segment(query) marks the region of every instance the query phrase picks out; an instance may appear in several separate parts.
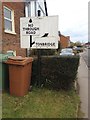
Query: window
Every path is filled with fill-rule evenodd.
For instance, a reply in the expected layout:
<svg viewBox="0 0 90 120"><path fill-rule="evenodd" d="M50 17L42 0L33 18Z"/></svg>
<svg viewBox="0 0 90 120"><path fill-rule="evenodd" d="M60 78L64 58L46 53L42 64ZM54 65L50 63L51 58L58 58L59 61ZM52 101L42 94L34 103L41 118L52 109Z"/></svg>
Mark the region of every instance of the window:
<svg viewBox="0 0 90 120"><path fill-rule="evenodd" d="M15 33L14 24L14 11L4 6L4 28L5 32L12 33L14 34Z"/></svg>
<svg viewBox="0 0 90 120"><path fill-rule="evenodd" d="M25 6L26 16L26 17L33 16L31 17L36 16L38 16L38 10L42 11L41 12L41 16L45 16L46 14L45 15L45 10L44 3L42 2L37 2L37 0L30 0L32 1L28 0L31 2L27 2Z"/></svg>

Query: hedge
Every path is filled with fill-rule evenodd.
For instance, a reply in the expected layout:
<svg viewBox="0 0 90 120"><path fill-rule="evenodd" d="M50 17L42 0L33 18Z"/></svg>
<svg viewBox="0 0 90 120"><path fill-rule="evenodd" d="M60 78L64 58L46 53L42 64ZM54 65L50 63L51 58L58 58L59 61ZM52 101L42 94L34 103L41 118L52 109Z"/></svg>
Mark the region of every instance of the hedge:
<svg viewBox="0 0 90 120"><path fill-rule="evenodd" d="M36 57L36 60L35 58L33 62L32 75L32 80L31 84L34 85L38 86L42 86L55 89L70 89L73 85L74 82L77 77L77 72L79 64L79 56L69 56L65 57L57 56L51 56L47 57L41 57L40 66L41 73L41 77L40 77L41 79L39 80L39 74L38 65L38 61Z"/></svg>
<svg viewBox="0 0 90 120"><path fill-rule="evenodd" d="M45 56L50 55L55 55L57 51L58 50L52 49L44 49L40 50L41 55L45 55L43 56L47 55ZM33 49L30 54L31 54L31 56L37 55L38 54L38 50L37 49Z"/></svg>

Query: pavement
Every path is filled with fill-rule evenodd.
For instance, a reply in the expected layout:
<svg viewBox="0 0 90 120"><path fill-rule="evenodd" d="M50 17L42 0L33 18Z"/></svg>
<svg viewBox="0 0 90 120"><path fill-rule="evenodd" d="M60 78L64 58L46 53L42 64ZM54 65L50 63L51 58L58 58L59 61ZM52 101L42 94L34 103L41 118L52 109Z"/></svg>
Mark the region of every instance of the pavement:
<svg viewBox="0 0 90 120"><path fill-rule="evenodd" d="M84 117L82 118L88 118L88 68L82 56L82 54L80 54L80 64L78 70L78 78L79 90L79 94L81 102L81 110L84 114Z"/></svg>

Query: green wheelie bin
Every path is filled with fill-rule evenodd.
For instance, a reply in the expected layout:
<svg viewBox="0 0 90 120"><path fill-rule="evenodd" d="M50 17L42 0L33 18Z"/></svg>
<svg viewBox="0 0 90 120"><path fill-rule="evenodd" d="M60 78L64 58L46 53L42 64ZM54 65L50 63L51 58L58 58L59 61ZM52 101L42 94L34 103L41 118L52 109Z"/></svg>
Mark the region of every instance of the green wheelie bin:
<svg viewBox="0 0 90 120"><path fill-rule="evenodd" d="M8 57L8 55L6 54L0 54L0 90L7 90L9 87L9 74L8 65L3 62L7 61Z"/></svg>

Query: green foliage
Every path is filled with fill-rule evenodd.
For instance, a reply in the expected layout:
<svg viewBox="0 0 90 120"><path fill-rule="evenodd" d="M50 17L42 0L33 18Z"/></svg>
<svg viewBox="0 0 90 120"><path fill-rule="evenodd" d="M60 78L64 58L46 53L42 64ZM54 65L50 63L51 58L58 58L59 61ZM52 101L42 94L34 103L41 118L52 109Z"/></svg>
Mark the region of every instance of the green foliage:
<svg viewBox="0 0 90 120"><path fill-rule="evenodd" d="M73 45L78 46L82 46L80 41L78 41Z"/></svg>
<svg viewBox="0 0 90 120"><path fill-rule="evenodd" d="M55 55L56 54L56 50L54 49L42 49L41 51L40 49L40 54L43 55ZM31 51L31 56L34 55L38 55L38 50L31 50L30 53Z"/></svg>
<svg viewBox="0 0 90 120"><path fill-rule="evenodd" d="M70 43L70 47L72 47L73 48L75 43L71 42Z"/></svg>
<svg viewBox="0 0 90 120"><path fill-rule="evenodd" d="M72 57L68 56L66 57L56 56L51 56L47 57L43 57L42 56L40 65L41 69L41 77L40 81L39 81L38 66L37 67L38 63L37 59L34 60L33 63L32 81L32 84L37 85L39 84L37 83L40 83L40 86L43 86L56 89L67 89L71 88L73 84L75 79L76 79L78 67L79 65L79 56L70 56Z"/></svg>
<svg viewBox="0 0 90 120"><path fill-rule="evenodd" d="M41 55L55 55L55 52L56 50L51 49L53 50L49 49L45 49L41 50Z"/></svg>

